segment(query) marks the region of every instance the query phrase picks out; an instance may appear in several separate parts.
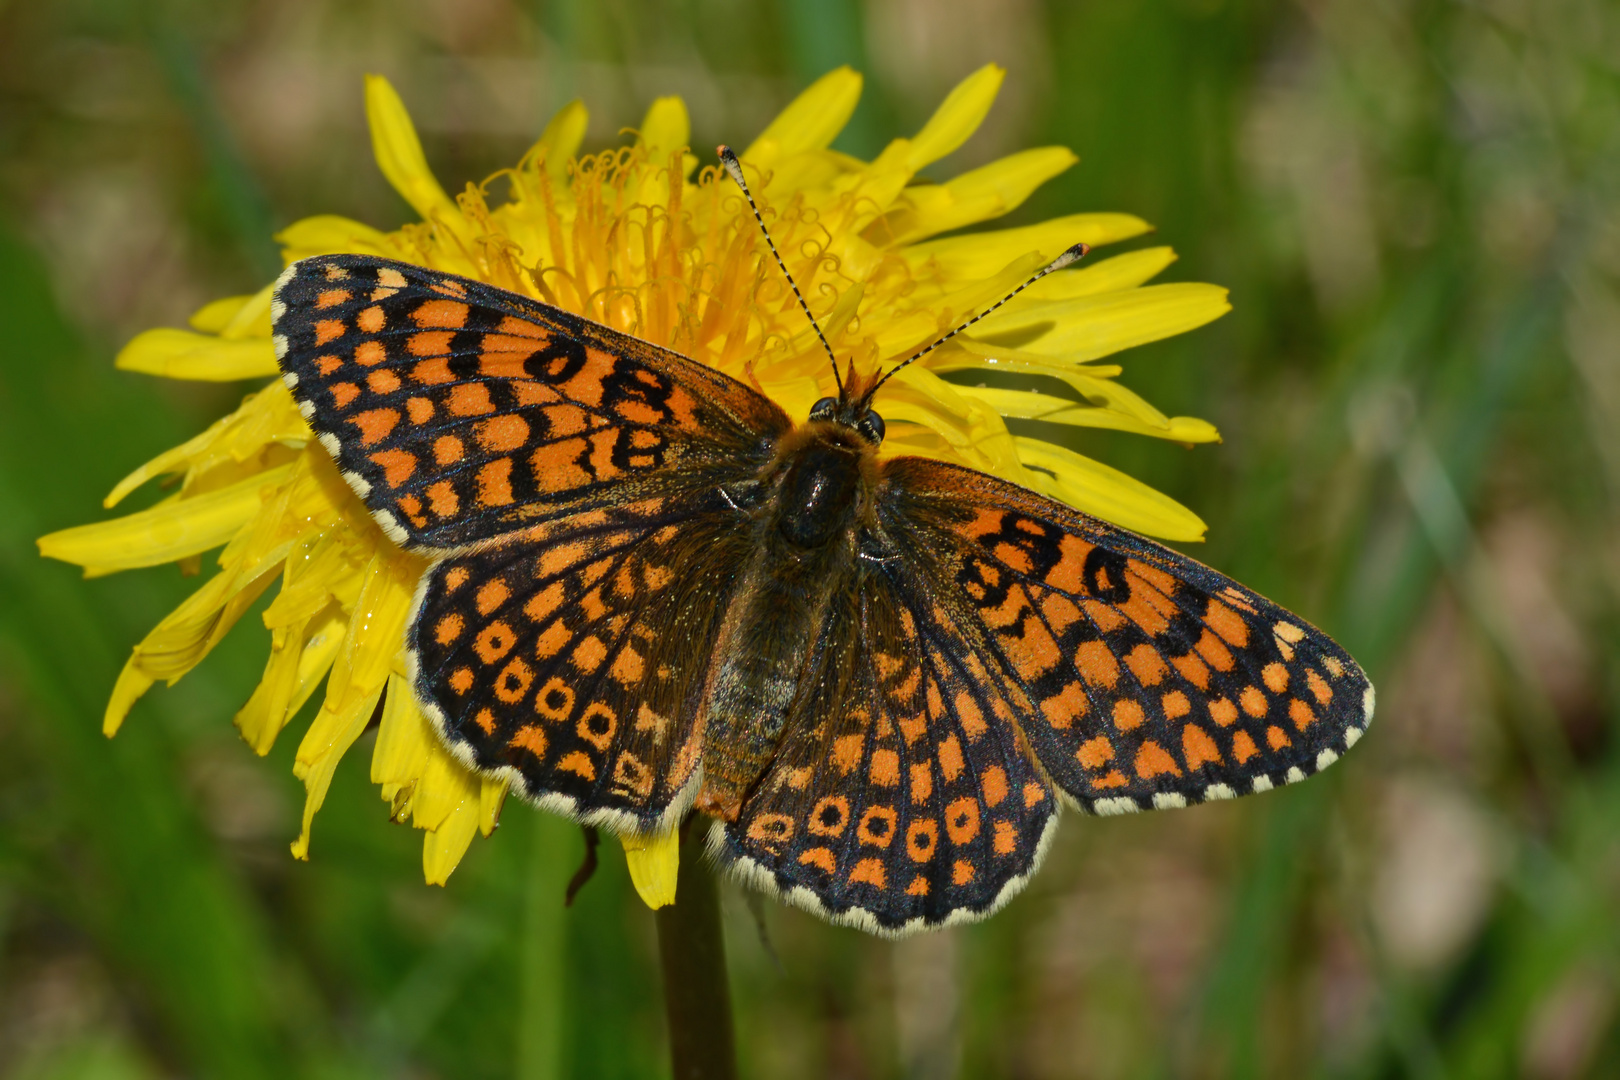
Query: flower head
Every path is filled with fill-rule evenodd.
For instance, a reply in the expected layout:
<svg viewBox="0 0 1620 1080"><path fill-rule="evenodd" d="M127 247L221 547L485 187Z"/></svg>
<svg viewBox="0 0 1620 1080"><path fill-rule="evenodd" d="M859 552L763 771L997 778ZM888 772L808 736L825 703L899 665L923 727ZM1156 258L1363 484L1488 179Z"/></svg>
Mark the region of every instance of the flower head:
<svg viewBox="0 0 1620 1080"><path fill-rule="evenodd" d="M262 616L273 637L264 676L234 722L261 755L325 679L323 702L300 742L294 769L308 790L295 856L308 857L311 825L339 762L384 703L370 771L395 819L425 829L424 870L429 882L445 882L478 831L492 832L505 795L505 783L473 774L440 745L409 689L400 655L413 592L426 564L386 539L341 477L277 379L199 436L138 468L107 496L109 508L152 478L178 477L178 490L151 509L41 538L41 551L97 574L194 558L222 544L218 571L134 648L108 703L103 728L113 735L136 700L158 680L173 683L198 663L275 580L281 585ZM587 112L578 101L561 109L522 161L451 199L431 174L406 110L387 81L371 76L365 92L375 154L384 175L422 218L391 233L334 215L303 219L279 235L287 262L324 253L372 253L485 280L659 343L752 383L797 417L828 392L832 376L821 344L763 245L750 210L726 176L688 151L689 116L678 97L653 102L632 145L578 158ZM871 163L828 149L856 106L862 79L847 68L825 75L783 111L740 157L776 243L835 351L864 373L888 368L1001 297L1071 244L1103 245L1143 235L1150 226L1126 213L1080 213L1025 227L940 237L1006 213L1077 159L1063 147L1029 149L936 185L917 173L959 147L986 116L1004 73L991 65L964 79L915 137L895 140ZM1188 443L1217 438L1208 422L1164 415L1118 383L1120 366L1096 362L1123 349L1195 328L1228 310L1224 290L1203 284L1143 285L1175 258L1160 246L1055 273L899 375L884 389L883 414L891 426L882 451L947 458L1007 478L1138 532L1179 541L1201 538L1204 524L1187 509L1121 473L1052 443L1010 433L1005 416L1121 430ZM141 333L118 356L119 367L175 378L227 381L274 376L269 288L209 304L192 316L191 327ZM669 899L675 845L626 837L634 875L650 904ZM942 376L989 367L1057 379L1075 396L967 385Z"/></svg>

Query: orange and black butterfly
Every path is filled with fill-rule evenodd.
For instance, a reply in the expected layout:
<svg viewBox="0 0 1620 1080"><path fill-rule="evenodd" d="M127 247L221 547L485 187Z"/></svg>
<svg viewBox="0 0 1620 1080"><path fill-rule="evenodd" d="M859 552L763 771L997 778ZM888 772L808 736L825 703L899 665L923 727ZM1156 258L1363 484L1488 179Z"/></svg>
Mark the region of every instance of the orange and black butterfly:
<svg viewBox="0 0 1620 1080"><path fill-rule="evenodd" d="M285 380L314 431L389 538L434 560L419 589L407 649L414 693L449 748L473 770L501 776L536 805L621 832L668 830L693 809L714 817L711 850L751 882L835 921L889 934L986 917L1018 891L1040 862L1063 802L1098 815L1180 806L1267 790L1323 769L1360 738L1372 714L1373 688L1351 657L1317 629L1198 562L1008 482L934 459L877 456L885 428L872 399L882 380L851 373L799 423L755 389L687 358L557 308L476 281L370 256L323 256L292 264L274 288L274 342Z"/></svg>

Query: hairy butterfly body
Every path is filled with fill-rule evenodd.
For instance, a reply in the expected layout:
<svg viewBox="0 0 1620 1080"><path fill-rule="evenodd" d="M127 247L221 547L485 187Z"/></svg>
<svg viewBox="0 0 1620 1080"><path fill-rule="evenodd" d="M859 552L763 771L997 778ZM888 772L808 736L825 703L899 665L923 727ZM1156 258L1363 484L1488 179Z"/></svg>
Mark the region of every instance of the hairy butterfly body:
<svg viewBox="0 0 1620 1080"><path fill-rule="evenodd" d="M879 458L884 423L869 403L878 381L850 376L799 425L760 393L703 365L569 313L482 283L375 257L326 255L291 265L273 292L274 339L286 383L337 466L391 539L434 559L417 597L407 650L414 692L448 747L473 769L505 776L531 802L626 833L669 829L692 808L716 818L711 848L754 883L832 919L888 934L982 917L1002 905L1035 870L1063 802L1097 814L1179 806L1267 790L1325 768L1360 737L1372 715L1373 689L1349 655L1308 624L1197 562L1031 492L969 469L917 457Z"/></svg>

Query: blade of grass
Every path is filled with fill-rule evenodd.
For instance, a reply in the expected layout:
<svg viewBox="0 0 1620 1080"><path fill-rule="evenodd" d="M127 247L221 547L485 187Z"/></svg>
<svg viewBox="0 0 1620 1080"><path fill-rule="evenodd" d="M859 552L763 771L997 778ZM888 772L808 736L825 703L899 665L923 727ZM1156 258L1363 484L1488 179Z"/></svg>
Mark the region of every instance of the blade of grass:
<svg viewBox="0 0 1620 1080"><path fill-rule="evenodd" d="M220 202L238 249L257 279L268 281L281 271L281 256L272 238L277 223L267 197L246 159L210 87L195 48L165 12L166 5L158 4L150 16L151 45L174 94L191 123L206 163L210 187Z"/></svg>
<svg viewBox="0 0 1620 1080"><path fill-rule="evenodd" d="M74 498L94 508L86 477L62 467L88 450L61 446L76 434L95 440L88 416L71 414L75 397L88 389L72 357L82 350L56 312L37 260L11 236L0 231L0 327L10 347L0 375L0 621L5 667L23 697L25 736L56 788L76 793L62 804L87 865L70 867L85 928L143 991L190 1074L274 1078L295 1072L296 1050L285 1037L278 990L285 982L252 897L215 855L192 813L175 771L177 754L156 724L132 724L116 744L101 737L99 718L126 644L109 639L122 619L104 619L69 569L40 562L32 540Z"/></svg>

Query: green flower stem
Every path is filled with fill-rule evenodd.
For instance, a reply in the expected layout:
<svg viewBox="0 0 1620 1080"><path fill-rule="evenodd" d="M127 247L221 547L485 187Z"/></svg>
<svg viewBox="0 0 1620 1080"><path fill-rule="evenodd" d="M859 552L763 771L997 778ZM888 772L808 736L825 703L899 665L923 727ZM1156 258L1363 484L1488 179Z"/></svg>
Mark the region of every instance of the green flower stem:
<svg viewBox="0 0 1620 1080"><path fill-rule="evenodd" d="M550 814L532 813L529 857L524 892L520 963L522 991L516 1074L518 1080L556 1080L565 1075L563 1049L568 1024L564 988L567 984L565 911L561 876L575 855L578 827Z"/></svg>
<svg viewBox="0 0 1620 1080"><path fill-rule="evenodd" d="M674 1080L734 1080L737 1075L733 1021L717 884L704 855L701 822L689 821L684 828L675 903L655 912Z"/></svg>

